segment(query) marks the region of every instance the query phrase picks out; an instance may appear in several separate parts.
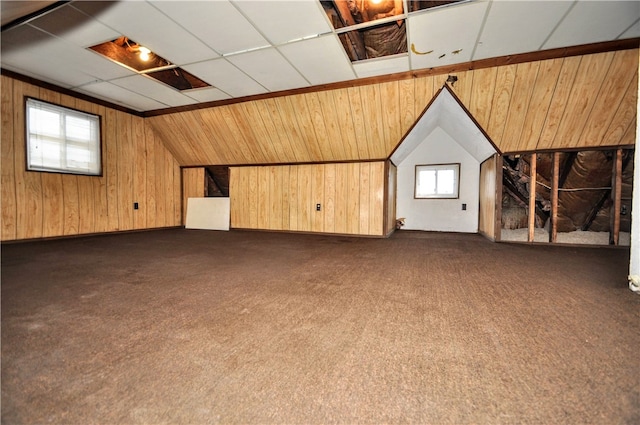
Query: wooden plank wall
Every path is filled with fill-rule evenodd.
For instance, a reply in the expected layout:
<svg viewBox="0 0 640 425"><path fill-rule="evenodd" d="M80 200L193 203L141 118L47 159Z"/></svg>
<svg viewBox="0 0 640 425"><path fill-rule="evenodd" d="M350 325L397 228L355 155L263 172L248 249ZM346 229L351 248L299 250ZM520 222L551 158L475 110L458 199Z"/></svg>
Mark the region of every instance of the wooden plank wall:
<svg viewBox="0 0 640 425"><path fill-rule="evenodd" d="M480 191L479 232L492 240L496 241L496 220L497 202L501 202L501 199L497 197L497 168L498 164L501 160L500 156L496 154L482 163L480 167Z"/></svg>
<svg viewBox="0 0 640 425"><path fill-rule="evenodd" d="M149 121L182 166L226 165L382 160L388 157L448 77L443 74L311 93L292 95L151 117ZM630 145L635 143L636 101L638 90L638 49L618 51L516 64L454 73L458 78L452 89L502 152L519 152L549 149Z"/></svg>
<svg viewBox="0 0 640 425"><path fill-rule="evenodd" d="M198 167L196 168L182 168L182 224L186 225L187 200L191 197L205 197L205 171L204 167Z"/></svg>
<svg viewBox="0 0 640 425"><path fill-rule="evenodd" d="M385 211L385 234L390 235L395 230L396 220L396 204L397 182L397 167L387 160L387 182L385 194L385 202L386 206Z"/></svg>
<svg viewBox="0 0 640 425"><path fill-rule="evenodd" d="M329 233L384 236L384 207L385 161L375 162L298 165L230 167L231 228L237 228ZM321 204L321 210L316 212L316 204Z"/></svg>
<svg viewBox="0 0 640 425"><path fill-rule="evenodd" d="M1 84L2 108L1 162L2 240L4 241L176 226L181 224L180 195L180 170L177 162L149 126L145 125L145 119L2 76ZM102 156L103 176L96 177L26 171L26 158L24 100L25 95L99 115L102 119ZM138 202L139 209L134 211L133 202Z"/></svg>

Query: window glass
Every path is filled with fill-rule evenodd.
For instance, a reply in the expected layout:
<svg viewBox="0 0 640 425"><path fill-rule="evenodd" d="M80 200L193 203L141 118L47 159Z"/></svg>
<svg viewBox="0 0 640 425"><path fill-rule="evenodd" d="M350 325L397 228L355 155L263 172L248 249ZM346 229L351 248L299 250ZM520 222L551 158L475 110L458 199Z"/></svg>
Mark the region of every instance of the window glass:
<svg viewBox="0 0 640 425"><path fill-rule="evenodd" d="M27 119L27 169L33 171L42 171L92 175L101 175L100 129L100 120L99 116L82 112L33 99L27 99L26 113Z"/></svg>
<svg viewBox="0 0 640 425"><path fill-rule="evenodd" d="M458 192L459 172L460 164L440 164L438 165L417 165L415 179L415 198L458 198Z"/></svg>

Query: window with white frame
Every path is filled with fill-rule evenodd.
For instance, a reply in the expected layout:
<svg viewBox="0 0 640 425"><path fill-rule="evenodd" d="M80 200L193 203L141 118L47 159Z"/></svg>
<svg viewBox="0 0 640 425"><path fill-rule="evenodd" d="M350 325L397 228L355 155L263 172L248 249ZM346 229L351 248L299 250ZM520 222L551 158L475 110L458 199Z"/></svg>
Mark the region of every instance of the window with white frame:
<svg viewBox="0 0 640 425"><path fill-rule="evenodd" d="M453 164L421 165L416 165L415 176L415 192L414 197L420 199L420 198L451 199L455 199L459 197L459 183L460 163Z"/></svg>
<svg viewBox="0 0 640 425"><path fill-rule="evenodd" d="M33 171L40 171L90 175L101 175L100 116L71 109L34 99L29 97L26 102L27 169Z"/></svg>

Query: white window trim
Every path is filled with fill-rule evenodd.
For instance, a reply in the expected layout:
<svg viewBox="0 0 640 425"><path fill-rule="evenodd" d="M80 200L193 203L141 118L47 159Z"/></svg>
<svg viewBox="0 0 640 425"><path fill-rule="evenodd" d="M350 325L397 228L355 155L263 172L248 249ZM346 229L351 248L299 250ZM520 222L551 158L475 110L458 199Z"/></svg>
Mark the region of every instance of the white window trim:
<svg viewBox="0 0 640 425"><path fill-rule="evenodd" d="M446 164L421 164L415 166L414 185L414 199L459 199L459 193L460 169L460 163L450 163ZM454 177L454 184L453 193L437 193L437 187L436 189L436 193L425 194L419 184L419 173L422 171L427 171L430 170L436 171L436 177L438 171L445 170L453 170L455 174Z"/></svg>
<svg viewBox="0 0 640 425"><path fill-rule="evenodd" d="M84 112L69 108L32 98L26 98L25 107L26 151L27 171L49 172L82 175L97 176L102 176L101 141L101 116ZM43 110L59 115L59 126L49 134L45 134L42 128L33 128L35 110ZM88 137L73 139L69 134L67 126L68 118L85 121L88 123ZM44 152L40 158L34 158L34 152L38 149L42 149L46 143L52 151L58 151L58 158L47 157ZM87 157L84 161L74 161L69 158L72 148L78 153Z"/></svg>

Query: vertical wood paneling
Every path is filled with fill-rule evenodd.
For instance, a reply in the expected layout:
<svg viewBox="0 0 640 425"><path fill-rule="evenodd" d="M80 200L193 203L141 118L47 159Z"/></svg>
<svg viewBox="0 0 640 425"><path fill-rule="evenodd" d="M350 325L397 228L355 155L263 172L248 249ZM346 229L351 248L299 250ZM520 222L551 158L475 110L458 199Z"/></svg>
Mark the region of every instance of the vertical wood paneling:
<svg viewBox="0 0 640 425"><path fill-rule="evenodd" d="M258 199L257 206L257 227L263 229L270 229L270 190L269 175L270 167L257 167L257 179L256 190Z"/></svg>
<svg viewBox="0 0 640 425"><path fill-rule="evenodd" d="M16 82L14 89L14 99L17 101L14 108L14 149L16 180L17 220L22 224L17 227L17 239L41 237L43 221L41 172L26 172L26 156L24 96L38 97L39 93L38 89L25 83Z"/></svg>
<svg viewBox="0 0 640 425"><path fill-rule="evenodd" d="M370 183L371 163L360 163L360 172L358 180L360 186L359 197L359 229L358 234L370 234L370 204L371 200Z"/></svg>
<svg viewBox="0 0 640 425"><path fill-rule="evenodd" d="M188 203L188 198L201 198L205 196L205 171L203 167L196 168L186 168L182 169L182 225L186 224L186 220Z"/></svg>
<svg viewBox="0 0 640 425"><path fill-rule="evenodd" d="M358 147L357 138L354 120L351 113L349 93L346 89L339 89L334 92L335 96L335 106L338 116L339 127L342 135L340 142L342 143L346 160L356 160L360 158L360 153Z"/></svg>
<svg viewBox="0 0 640 425"><path fill-rule="evenodd" d="M638 58L636 52L629 50L615 52L608 72L603 82L601 89L580 136L580 140L585 140L595 144L600 144L603 139L606 132L614 118L619 112L620 108L615 106L621 104L628 89L634 79L637 79L637 72L628 72L637 64Z"/></svg>
<svg viewBox="0 0 640 425"><path fill-rule="evenodd" d="M334 232L344 234L349 232L347 224L348 218L349 180L349 164L335 164L335 183Z"/></svg>
<svg viewBox="0 0 640 425"><path fill-rule="evenodd" d="M395 228L396 218L396 211L397 167L387 160L387 165L388 169L386 178L387 178L386 192L385 196L386 208L386 223L384 231L384 234L389 235Z"/></svg>
<svg viewBox="0 0 640 425"><path fill-rule="evenodd" d="M525 119L524 119L521 137L517 144L516 150L524 150L529 146L537 146L552 98L557 80L563 64L562 59L555 59L542 62L536 78L535 83L531 85L533 91Z"/></svg>
<svg viewBox="0 0 640 425"><path fill-rule="evenodd" d="M153 139L153 132L141 118L55 92L6 77L2 77L2 240L10 240L85 234L161 226L174 226L180 224L180 186L174 174L179 172L178 164L166 148ZM101 115L102 128L102 176L87 176L56 173L26 172L26 158L24 96L30 96L63 106ZM156 208L149 208L149 197L162 201L161 219ZM141 205L134 222L133 209L134 198ZM171 209L170 215L163 214L167 208Z"/></svg>
<svg viewBox="0 0 640 425"><path fill-rule="evenodd" d="M314 130L314 138L319 149L321 161L326 161L334 157L334 153L332 151L332 142L330 141L325 123L325 118L318 94L319 93L310 93L303 97L306 99L311 122Z"/></svg>
<svg viewBox="0 0 640 425"><path fill-rule="evenodd" d="M415 104L415 93L413 89L414 85L413 80L401 80L399 83L399 102L400 108L399 112L400 116L400 138L402 138L413 125L417 118L414 108ZM391 140L391 142L396 144L401 140Z"/></svg>
<svg viewBox="0 0 640 425"><path fill-rule="evenodd" d="M539 149L547 149L554 145L558 128L561 123L562 117L565 113L568 97L581 61L582 57L563 58L563 63L558 80L555 85L552 100L546 116L545 123L538 143L536 147Z"/></svg>
<svg viewBox="0 0 640 425"><path fill-rule="evenodd" d="M492 240L496 239L495 231L496 211L496 171L497 155L494 155L481 164L480 169L480 190L479 199L480 203L479 218L479 231Z"/></svg>
<svg viewBox="0 0 640 425"><path fill-rule="evenodd" d="M311 215L312 211L311 209L313 192L313 186L312 166L298 166L298 197L297 210L298 226L297 230L304 231L312 231Z"/></svg>
<svg viewBox="0 0 640 425"><path fill-rule="evenodd" d="M62 196L59 196L59 188L62 187L62 179L60 174L56 173L41 173L43 197L43 237L49 237L63 234L64 230L64 200ZM61 104L61 97L59 93L52 92L48 90L40 89L39 99L57 104Z"/></svg>
<svg viewBox="0 0 640 425"><path fill-rule="evenodd" d="M0 76L1 97L0 112L1 116L0 129L1 163L0 171L1 175L0 185L1 197L0 201L2 206L1 217L2 230L1 235L2 240L14 240L17 236L17 212L15 160L14 155L15 148L14 145L14 122L13 118L14 92L14 81L4 76Z"/></svg>
<svg viewBox="0 0 640 425"><path fill-rule="evenodd" d="M288 167L277 167L273 166L269 168L269 213L269 219L270 229L277 230L283 230L284 201L283 178L284 171Z"/></svg>
<svg viewBox="0 0 640 425"><path fill-rule="evenodd" d="M365 113L362 104L362 99L360 95L360 92L357 87L352 88L348 88L347 92L349 99L349 114L352 116L356 140L356 144L358 148L358 159L364 159L369 158L374 154L370 154L367 139L368 137L366 127L368 120L365 120Z"/></svg>
<svg viewBox="0 0 640 425"><path fill-rule="evenodd" d="M514 80L512 98L509 103L509 107L502 139L505 146L512 146L511 150L516 150L520 141L526 116L528 112L530 104L532 90L538 73L539 66L539 62L531 62L516 65L516 72Z"/></svg>
<svg viewBox="0 0 640 425"><path fill-rule="evenodd" d="M385 199L385 162L375 162L373 163L354 163L243 167L231 167L231 179L230 190L232 227L241 228L330 233L371 235L380 236L384 235ZM254 220L241 218L252 208L258 211L258 219ZM247 192L255 190L257 194L247 197ZM321 203L321 210L317 211L315 206ZM252 206L251 202L258 202L259 206ZM262 214L268 216L266 219L261 218ZM265 208L263 200L268 200Z"/></svg>
<svg viewBox="0 0 640 425"><path fill-rule="evenodd" d="M329 233L335 233L336 226L335 221L336 211L336 164L326 164L324 167L324 191L323 214L324 223L323 224L323 231Z"/></svg>
<svg viewBox="0 0 640 425"><path fill-rule="evenodd" d="M155 145L156 143L155 136L150 126L145 125L144 131L145 129L146 170L146 188L145 192L146 196L144 200L145 204L146 218L146 223L148 228L152 228L159 227L157 218L156 201L156 180L155 155L156 149Z"/></svg>
<svg viewBox="0 0 640 425"><path fill-rule="evenodd" d="M346 229L347 229L346 233L355 234L360 234L360 192L363 185L360 181L360 174L361 163L354 163L347 167L347 197L345 203L347 204Z"/></svg>
<svg viewBox="0 0 640 425"><path fill-rule="evenodd" d="M470 101L466 105L472 115L480 125L480 126L486 130L489 128L489 120L491 113L492 101L495 88L497 73L497 68L487 68L474 71L473 76L473 88Z"/></svg>
<svg viewBox="0 0 640 425"><path fill-rule="evenodd" d="M495 89L493 97L490 116L487 130L493 141L500 146L509 146L512 141L503 139L504 131L504 127L509 111L509 107L513 90L513 85L515 78L515 74L516 66L511 65L499 68L497 72Z"/></svg>
<svg viewBox="0 0 640 425"><path fill-rule="evenodd" d="M324 232L324 220L323 216L325 212L326 205L325 198L325 179L324 170L325 166L319 164L309 166L311 170L312 192L311 199L311 203L309 207L311 219L311 231L316 232ZM321 211L316 210L316 204L321 204Z"/></svg>
<svg viewBox="0 0 640 425"><path fill-rule="evenodd" d="M553 147L566 148L579 145L580 136L592 109L596 98L600 92L603 83L603 79L613 59L614 53L607 53L602 56L585 56L580 66L567 102L567 106L556 136L558 142Z"/></svg>
<svg viewBox="0 0 640 425"><path fill-rule="evenodd" d="M369 163L370 167L369 174L369 209L368 213L369 217L369 224L368 235L379 235L383 234L384 202L384 182L385 176L384 171L385 169L384 162L377 162L373 163Z"/></svg>
<svg viewBox="0 0 640 425"><path fill-rule="evenodd" d="M312 117L310 112L304 95L296 95L288 97L292 109L290 111L293 115L287 118L289 119L297 121L300 132L301 139L292 141L297 144L303 143L306 148L309 157L311 161L323 161L324 158L316 137ZM299 155L303 155L301 151Z"/></svg>

